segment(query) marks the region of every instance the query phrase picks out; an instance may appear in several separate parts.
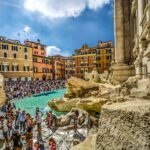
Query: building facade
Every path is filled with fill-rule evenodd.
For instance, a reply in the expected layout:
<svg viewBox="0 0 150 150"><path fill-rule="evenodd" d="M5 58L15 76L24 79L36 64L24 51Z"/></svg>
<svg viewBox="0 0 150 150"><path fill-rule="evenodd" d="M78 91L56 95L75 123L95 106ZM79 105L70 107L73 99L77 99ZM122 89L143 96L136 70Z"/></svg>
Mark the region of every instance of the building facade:
<svg viewBox="0 0 150 150"><path fill-rule="evenodd" d="M115 47L116 45L115 52L115 62L113 66L112 67L112 76L111 81L117 83L115 84L123 82L128 79L128 77L136 75L137 77L142 78L149 78L150 74L150 0L132 0L130 1L126 0L122 1L118 0L115 0L115 34L116 32L115 40L116 42Z"/></svg>
<svg viewBox="0 0 150 150"><path fill-rule="evenodd" d="M67 79L71 77L71 76L75 76L76 72L75 65L76 67L75 62L75 58L71 57L66 57L65 60L65 79Z"/></svg>
<svg viewBox="0 0 150 150"><path fill-rule="evenodd" d="M93 47L90 47L86 44L81 47L83 48L78 49L75 51L75 55L73 57L75 61L75 76L83 79L85 72L90 72L94 69L96 68L99 73L103 73L105 70L109 70L113 57L113 45L111 41L107 41L109 42L99 42L97 46Z"/></svg>
<svg viewBox="0 0 150 150"><path fill-rule="evenodd" d="M5 80L14 81L28 81L32 80L33 76L33 71L32 52L32 48L26 45L21 44L19 41L15 40L6 39L5 37L0 37L0 73L2 73L5 79Z"/></svg>
<svg viewBox="0 0 150 150"><path fill-rule="evenodd" d="M33 42L33 41L26 40L25 43L25 45L32 47L33 51L33 79L36 80L49 80L53 79L53 63L52 59L51 59L47 57L46 56L46 45L41 44L39 39L38 41L37 39L37 42Z"/></svg>
<svg viewBox="0 0 150 150"><path fill-rule="evenodd" d="M53 79L65 79L65 58L63 56L57 55L56 56L48 57L53 60Z"/></svg>
<svg viewBox="0 0 150 150"><path fill-rule="evenodd" d="M96 67L99 73L103 73L105 70L109 71L111 64L114 60L114 50L112 41L108 41L106 42L99 42L97 47L96 50Z"/></svg>

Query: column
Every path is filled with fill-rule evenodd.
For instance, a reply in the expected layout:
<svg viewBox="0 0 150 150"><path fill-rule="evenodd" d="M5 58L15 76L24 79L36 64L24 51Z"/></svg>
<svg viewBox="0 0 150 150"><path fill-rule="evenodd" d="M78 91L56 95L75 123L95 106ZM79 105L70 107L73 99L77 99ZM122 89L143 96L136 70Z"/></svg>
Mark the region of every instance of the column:
<svg viewBox="0 0 150 150"><path fill-rule="evenodd" d="M121 0L115 0L115 62L118 63L124 63L125 59L124 48L124 21L123 16L124 18L123 13L123 1Z"/></svg>
<svg viewBox="0 0 150 150"><path fill-rule="evenodd" d="M110 82L115 85L125 82L132 74L132 67L125 63L125 42L127 43L129 41L125 41L125 36L125 32L127 32L124 27L125 27L124 21L124 17L126 17L126 11L128 11L128 9L124 9L123 5L124 4L128 5L125 7L131 7L130 4L131 3L122 3L125 1L123 0L115 0L115 64L112 65L112 70L111 77L109 79ZM126 37L126 40L130 40L131 39ZM128 50L127 48L126 52ZM130 47L129 48L130 50Z"/></svg>

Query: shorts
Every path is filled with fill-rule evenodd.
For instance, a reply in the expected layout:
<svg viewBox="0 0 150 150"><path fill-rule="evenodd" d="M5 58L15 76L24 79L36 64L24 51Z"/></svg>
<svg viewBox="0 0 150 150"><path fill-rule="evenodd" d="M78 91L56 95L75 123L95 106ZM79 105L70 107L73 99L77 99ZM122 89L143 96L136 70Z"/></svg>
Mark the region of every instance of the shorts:
<svg viewBox="0 0 150 150"><path fill-rule="evenodd" d="M41 127L41 123L37 123L37 128L40 129Z"/></svg>
<svg viewBox="0 0 150 150"><path fill-rule="evenodd" d="M8 138L8 132L6 131L7 132L3 132L3 135L5 139Z"/></svg>

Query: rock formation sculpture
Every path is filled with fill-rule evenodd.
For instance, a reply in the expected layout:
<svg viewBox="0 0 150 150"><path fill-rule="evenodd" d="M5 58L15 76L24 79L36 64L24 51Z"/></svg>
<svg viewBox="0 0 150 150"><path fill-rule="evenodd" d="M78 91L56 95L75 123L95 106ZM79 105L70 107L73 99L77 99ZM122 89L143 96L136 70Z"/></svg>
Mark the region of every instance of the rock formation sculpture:
<svg viewBox="0 0 150 150"><path fill-rule="evenodd" d="M93 70L91 73L85 73L84 79L92 82L100 83L101 81L100 76L96 68L94 69Z"/></svg>
<svg viewBox="0 0 150 150"><path fill-rule="evenodd" d="M88 122L90 121L94 124L97 125L98 121L97 123L98 119L97 119L92 116L91 116L85 111L81 109L76 108L72 108L69 113L64 116L57 118L56 125L57 127L61 127L68 126L68 128L74 127L74 125L71 121L75 118L77 119L77 126L82 126L82 124L84 124L88 126ZM78 112L78 116L74 116L76 115L75 112ZM82 119L83 117L83 121Z"/></svg>
<svg viewBox="0 0 150 150"><path fill-rule="evenodd" d="M88 81L83 80L78 78L72 77L67 81L67 91L64 95L64 97L60 99L55 99L48 102L50 103L48 103L51 108L57 111L70 111L72 107L80 108L84 110L89 111L100 112L101 110L102 105L106 103L108 100L105 98L101 97L100 99L99 94L99 93L103 93L101 92L106 90L103 89L106 89L104 85L101 89L100 91L100 84L98 84ZM111 90L111 89L112 88L108 89Z"/></svg>
<svg viewBox="0 0 150 150"><path fill-rule="evenodd" d="M99 89L99 86L98 85L91 82L88 82L84 80L74 77L72 77L68 79L66 85L67 91L64 96L64 97L69 98L83 97L87 92L92 91L90 92L95 91Z"/></svg>

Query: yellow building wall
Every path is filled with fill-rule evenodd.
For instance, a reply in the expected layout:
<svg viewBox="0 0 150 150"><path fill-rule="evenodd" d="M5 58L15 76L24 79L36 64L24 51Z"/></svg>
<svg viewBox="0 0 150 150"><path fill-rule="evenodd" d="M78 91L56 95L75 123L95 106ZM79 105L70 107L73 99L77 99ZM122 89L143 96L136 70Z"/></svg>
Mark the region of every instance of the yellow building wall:
<svg viewBox="0 0 150 150"><path fill-rule="evenodd" d="M32 53L32 48L28 47L27 46L14 43L0 42L0 71L4 76L4 78L28 78L32 79L33 75L33 70ZM6 65L5 64L9 65L9 71L6 71L2 70L2 65ZM8 50L6 50L2 49L2 45L8 45ZM18 66L18 71L13 71L12 66ZM24 71L24 66L29 66L29 71ZM12 50L12 46L14 46L18 47L18 50ZM4 53L6 52L7 54L7 58L4 58ZM14 58L13 54L16 54L16 58ZM24 51L25 48L27 48L27 52ZM25 55L27 55L27 59L25 59Z"/></svg>

